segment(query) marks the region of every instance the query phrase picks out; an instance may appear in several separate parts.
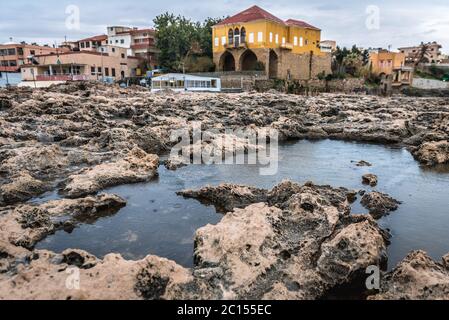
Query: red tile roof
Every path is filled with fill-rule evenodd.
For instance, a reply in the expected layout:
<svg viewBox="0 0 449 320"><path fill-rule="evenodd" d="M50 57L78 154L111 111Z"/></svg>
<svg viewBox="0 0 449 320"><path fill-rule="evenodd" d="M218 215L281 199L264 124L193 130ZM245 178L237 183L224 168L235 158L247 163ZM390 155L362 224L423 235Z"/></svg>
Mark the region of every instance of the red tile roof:
<svg viewBox="0 0 449 320"><path fill-rule="evenodd" d="M286 24L290 26L296 26L298 27L311 29L316 30L320 30L320 29L309 24L303 21L291 19L290 19L286 21Z"/></svg>
<svg viewBox="0 0 449 320"><path fill-rule="evenodd" d="M106 35L99 35L97 36L96 36L80 40L77 42L97 41L104 41L108 39L108 36Z"/></svg>
<svg viewBox="0 0 449 320"><path fill-rule="evenodd" d="M276 22L285 26L285 22L268 12L257 6L254 6L250 8L229 18L228 18L217 24L218 25L234 24L239 23L244 23L259 20L268 20Z"/></svg>

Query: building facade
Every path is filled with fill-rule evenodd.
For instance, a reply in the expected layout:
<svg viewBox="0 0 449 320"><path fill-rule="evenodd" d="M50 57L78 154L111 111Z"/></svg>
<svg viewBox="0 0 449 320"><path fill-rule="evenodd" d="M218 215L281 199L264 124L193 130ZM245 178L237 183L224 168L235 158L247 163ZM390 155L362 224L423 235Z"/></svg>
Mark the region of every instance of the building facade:
<svg viewBox="0 0 449 320"><path fill-rule="evenodd" d="M23 44L8 44L0 45L0 72L19 72L22 65L26 64L31 63L32 57L38 55L67 52L70 49L62 48L55 48L46 46L42 46L26 44L22 43Z"/></svg>
<svg viewBox="0 0 449 320"><path fill-rule="evenodd" d="M221 22L213 27L213 47L214 61L219 71L259 71L264 70L270 78L295 79L301 80L313 78L322 73L331 73L331 55L320 50L321 30L305 22L291 19L284 21L257 6L254 6L242 12Z"/></svg>
<svg viewBox="0 0 449 320"><path fill-rule="evenodd" d="M156 47L156 32L152 29L142 29L119 26L108 27L107 43L112 46L116 46L128 49L127 55L131 56L135 56L140 58L147 62L149 67L154 69L158 67L158 63L157 56L159 51Z"/></svg>
<svg viewBox="0 0 449 320"><path fill-rule="evenodd" d="M133 57L122 58L121 54L117 50L117 54L111 54L88 51L71 52L60 54L41 55L36 57L36 64L22 65L22 81L29 81L60 82L71 80L73 81L82 80L105 80L113 81L136 75L136 69L138 68L139 60Z"/></svg>
<svg viewBox="0 0 449 320"><path fill-rule="evenodd" d="M406 62L408 64L414 64L420 57L424 47L426 47L424 56L427 61L425 63L441 63L443 59L441 50L442 46L436 42L430 42L425 44L423 42L420 46L409 47L397 48L401 53L405 54Z"/></svg>
<svg viewBox="0 0 449 320"><path fill-rule="evenodd" d="M413 78L413 68L406 66L406 55L401 52L391 52L387 50L379 50L376 52L370 52L370 65L371 71L375 74L379 75L384 82L387 82L393 86L411 85Z"/></svg>
<svg viewBox="0 0 449 320"><path fill-rule="evenodd" d="M98 51L98 47L104 46L108 44L108 36L104 35L98 35L100 36L96 36L84 39L77 41L77 45L79 50L86 51Z"/></svg>

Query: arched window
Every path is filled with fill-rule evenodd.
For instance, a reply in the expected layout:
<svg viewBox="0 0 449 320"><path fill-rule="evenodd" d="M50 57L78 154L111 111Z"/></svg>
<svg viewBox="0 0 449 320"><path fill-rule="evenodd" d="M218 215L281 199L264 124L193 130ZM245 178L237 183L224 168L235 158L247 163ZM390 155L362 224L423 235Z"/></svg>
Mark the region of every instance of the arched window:
<svg viewBox="0 0 449 320"><path fill-rule="evenodd" d="M241 29L241 43L246 43L246 30L243 26Z"/></svg>
<svg viewBox="0 0 449 320"><path fill-rule="evenodd" d="M232 29L230 29L228 33L228 42L231 46L233 44L234 40L234 33Z"/></svg>
<svg viewBox="0 0 449 320"><path fill-rule="evenodd" d="M235 47L239 47L240 45L240 31L237 27L234 31L234 45Z"/></svg>

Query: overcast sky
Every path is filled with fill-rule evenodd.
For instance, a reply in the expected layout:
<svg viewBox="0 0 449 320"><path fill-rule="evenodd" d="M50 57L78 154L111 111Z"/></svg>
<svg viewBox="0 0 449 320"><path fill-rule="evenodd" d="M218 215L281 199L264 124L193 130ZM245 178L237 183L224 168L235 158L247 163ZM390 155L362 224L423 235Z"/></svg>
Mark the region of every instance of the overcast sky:
<svg viewBox="0 0 449 320"><path fill-rule="evenodd" d="M418 44L422 41L437 41L442 44L444 52L449 53L449 0L429 0L425 1L411 0L347 0L343 1L329 0L282 0L272 1L240 0L220 0L216 1L180 0L161 1L145 0L110 0L106 1L82 0L15 0L13 1L2 1L0 16L0 43L8 42L11 36L14 42L26 41L51 44L63 41L66 35L70 41L106 32L106 25L126 25L142 27L152 26L152 21L155 16L166 11L180 14L195 20L202 20L207 17L218 17L237 13L255 4L260 6L282 19L292 18L307 21L323 30L322 39L334 39L342 46L350 46L354 44L365 47L386 47L390 45L394 48ZM80 30L68 30L66 26L66 7L73 4L80 8ZM379 29L375 23L368 29L365 24L375 18L375 11L366 12L369 6L377 6L379 10Z"/></svg>

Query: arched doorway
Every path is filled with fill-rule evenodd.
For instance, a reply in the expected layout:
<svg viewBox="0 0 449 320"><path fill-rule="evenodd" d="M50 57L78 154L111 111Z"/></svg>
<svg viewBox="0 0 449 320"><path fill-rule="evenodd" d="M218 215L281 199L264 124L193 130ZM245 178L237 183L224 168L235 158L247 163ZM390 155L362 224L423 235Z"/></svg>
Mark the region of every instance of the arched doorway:
<svg viewBox="0 0 449 320"><path fill-rule="evenodd" d="M272 79L278 78L278 55L272 50L270 50L269 61L269 78Z"/></svg>
<svg viewBox="0 0 449 320"><path fill-rule="evenodd" d="M220 61L220 71L234 71L236 70L236 66L234 56L228 51L227 51L221 56Z"/></svg>
<svg viewBox="0 0 449 320"><path fill-rule="evenodd" d="M257 57L254 52L250 50L246 50L242 55L240 61L241 70L244 71L253 71L257 70L258 66L258 61Z"/></svg>

